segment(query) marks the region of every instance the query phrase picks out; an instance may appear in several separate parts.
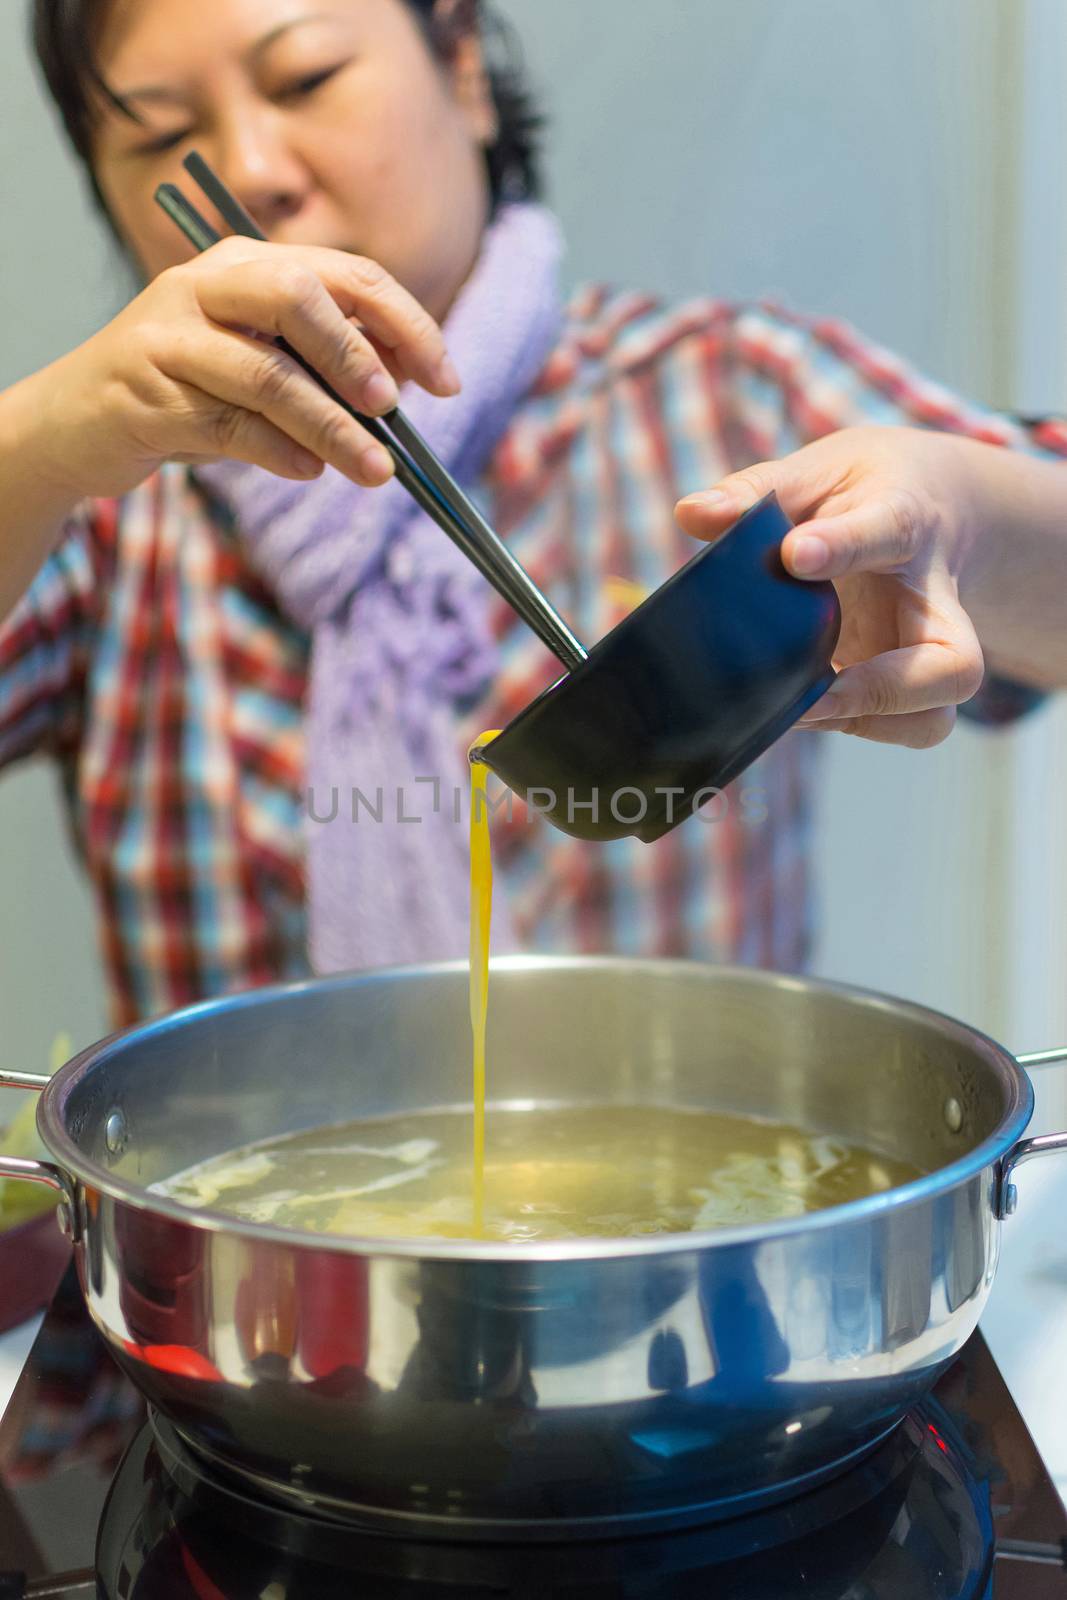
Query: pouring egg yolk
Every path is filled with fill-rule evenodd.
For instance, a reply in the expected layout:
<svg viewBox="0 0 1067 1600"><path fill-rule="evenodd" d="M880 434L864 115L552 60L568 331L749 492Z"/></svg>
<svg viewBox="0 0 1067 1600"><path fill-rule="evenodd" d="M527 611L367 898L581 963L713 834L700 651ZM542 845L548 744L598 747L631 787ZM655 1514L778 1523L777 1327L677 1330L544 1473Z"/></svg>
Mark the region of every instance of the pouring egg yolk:
<svg viewBox="0 0 1067 1600"><path fill-rule="evenodd" d="M485 1219L486 1034L489 978L489 949L493 878L487 794L488 767L476 758L478 752L498 736L499 729L481 734L468 751L471 773L470 863L470 1011L473 1040L473 1229L475 1237L484 1237Z"/></svg>

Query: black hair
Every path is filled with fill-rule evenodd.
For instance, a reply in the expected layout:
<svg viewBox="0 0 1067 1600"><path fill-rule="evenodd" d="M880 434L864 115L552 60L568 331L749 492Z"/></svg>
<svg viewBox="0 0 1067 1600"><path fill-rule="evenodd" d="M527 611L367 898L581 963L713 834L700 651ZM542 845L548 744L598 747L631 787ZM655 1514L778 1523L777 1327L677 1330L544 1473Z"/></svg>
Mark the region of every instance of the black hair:
<svg viewBox="0 0 1067 1600"><path fill-rule="evenodd" d="M536 199L542 192L539 140L544 121L528 83L517 35L509 23L484 0L460 0L451 23L440 24L438 0L405 0L422 23L435 53L447 60L453 45L455 28L478 29L482 36L497 121L496 136L486 151L490 188L494 206L502 199Z"/></svg>
<svg viewBox="0 0 1067 1600"><path fill-rule="evenodd" d="M84 164L95 201L106 217L108 211L93 168L92 152L95 103L102 99L136 121L135 113L109 88L95 60L95 37L108 0L31 0L32 37L38 61L73 148ZM534 198L541 193L539 142L542 120L530 91L514 32L483 0L467 0L459 8L467 26L480 26L485 40L488 70L497 116L497 135L485 154L493 206L504 199ZM418 19L436 55L447 60L457 27L456 12L449 23L441 23L438 0L403 0Z"/></svg>

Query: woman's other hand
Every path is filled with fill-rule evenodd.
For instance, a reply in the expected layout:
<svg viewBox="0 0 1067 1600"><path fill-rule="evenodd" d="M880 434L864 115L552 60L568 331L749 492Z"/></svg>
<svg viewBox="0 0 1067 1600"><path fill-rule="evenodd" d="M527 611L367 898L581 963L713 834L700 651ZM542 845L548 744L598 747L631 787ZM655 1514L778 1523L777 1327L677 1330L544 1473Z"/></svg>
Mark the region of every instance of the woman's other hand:
<svg viewBox="0 0 1067 1600"><path fill-rule="evenodd" d="M954 727L957 706L977 693L984 676L983 650L964 598L969 579L982 565L982 485L1004 451L947 435L889 427L862 427L833 434L780 461L760 464L728 477L710 491L688 497L676 509L683 530L704 540L719 537L753 504L773 490L797 527L782 544L784 565L798 578L833 580L842 605L843 625L834 663L840 674L828 693L802 719L804 725L852 733L875 740L923 748L940 743Z"/></svg>

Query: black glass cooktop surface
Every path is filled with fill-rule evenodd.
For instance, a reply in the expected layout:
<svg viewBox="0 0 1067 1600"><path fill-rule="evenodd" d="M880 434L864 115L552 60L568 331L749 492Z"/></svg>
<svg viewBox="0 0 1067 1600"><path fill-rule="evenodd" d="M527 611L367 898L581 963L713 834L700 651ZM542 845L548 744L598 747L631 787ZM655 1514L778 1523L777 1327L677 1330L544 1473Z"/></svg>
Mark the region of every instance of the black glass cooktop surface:
<svg viewBox="0 0 1067 1600"><path fill-rule="evenodd" d="M931 1397L868 1461L800 1498L743 1519L685 1532L563 1544L418 1543L366 1532L338 1520L264 1504L243 1481L204 1469L162 1419L147 1417L135 1393L113 1366L83 1311L76 1285L67 1279L52 1304L0 1433L0 1600L188 1600L379 1600L433 1600L437 1597L527 1597L531 1600L686 1600L696 1596L741 1600L1067 1600L1067 1514L985 1344L977 1335Z"/></svg>

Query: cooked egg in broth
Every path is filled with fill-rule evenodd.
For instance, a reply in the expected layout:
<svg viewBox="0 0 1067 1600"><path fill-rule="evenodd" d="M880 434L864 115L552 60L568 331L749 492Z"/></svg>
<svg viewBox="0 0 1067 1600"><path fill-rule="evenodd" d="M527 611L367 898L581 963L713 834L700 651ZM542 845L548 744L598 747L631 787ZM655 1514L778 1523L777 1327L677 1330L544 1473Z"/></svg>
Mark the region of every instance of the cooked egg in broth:
<svg viewBox="0 0 1067 1600"><path fill-rule="evenodd" d="M481 1237L513 1242L676 1233L793 1217L890 1189L919 1176L919 1170L842 1140L812 1135L788 1126L714 1112L645 1106L584 1106L524 1109L495 1106L489 1120ZM254 1222L360 1237L471 1238L473 1165L470 1111L461 1109L354 1122L283 1137L202 1163L157 1188L186 1204L222 1210Z"/></svg>

